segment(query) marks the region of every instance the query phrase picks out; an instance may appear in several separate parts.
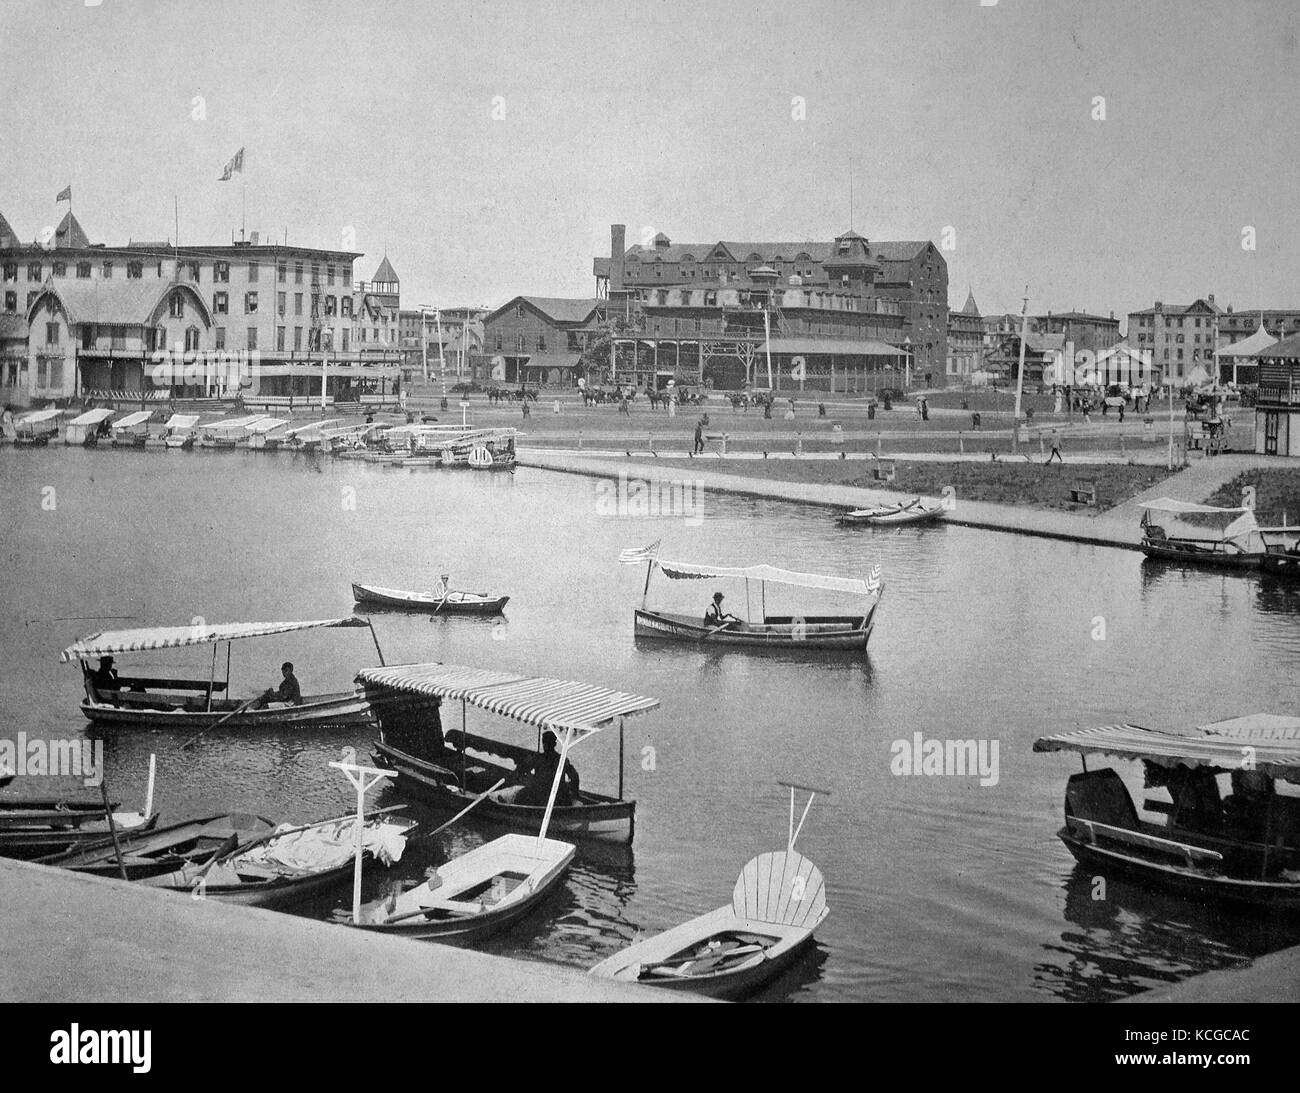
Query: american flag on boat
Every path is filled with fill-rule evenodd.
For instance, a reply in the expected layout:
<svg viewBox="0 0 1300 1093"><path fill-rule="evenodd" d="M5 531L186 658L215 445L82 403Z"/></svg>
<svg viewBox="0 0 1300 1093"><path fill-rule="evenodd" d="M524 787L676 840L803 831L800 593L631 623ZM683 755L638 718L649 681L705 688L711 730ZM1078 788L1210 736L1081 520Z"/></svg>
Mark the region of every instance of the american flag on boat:
<svg viewBox="0 0 1300 1093"><path fill-rule="evenodd" d="M657 541L643 548L629 548L621 551L618 560L620 564L638 564L652 559L657 556L661 540Z"/></svg>
<svg viewBox="0 0 1300 1093"><path fill-rule="evenodd" d="M876 564L871 568L866 579L866 583L868 590L875 592L880 590L882 582L882 570L880 564Z"/></svg>

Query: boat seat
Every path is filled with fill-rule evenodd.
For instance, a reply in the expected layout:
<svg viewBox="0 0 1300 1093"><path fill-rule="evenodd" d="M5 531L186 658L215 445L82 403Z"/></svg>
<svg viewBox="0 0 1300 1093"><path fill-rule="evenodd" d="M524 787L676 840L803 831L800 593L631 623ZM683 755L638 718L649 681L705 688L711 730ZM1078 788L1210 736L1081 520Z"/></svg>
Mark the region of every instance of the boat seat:
<svg viewBox="0 0 1300 1093"><path fill-rule="evenodd" d="M1119 828L1138 830L1139 821L1131 796L1117 772L1109 768L1073 774L1067 782L1065 805L1065 817L1078 817Z"/></svg>
<svg viewBox="0 0 1300 1093"><path fill-rule="evenodd" d="M462 901L436 896L431 896L420 900L419 905L421 909L447 911L454 914L468 915L481 913L483 908L480 903Z"/></svg>

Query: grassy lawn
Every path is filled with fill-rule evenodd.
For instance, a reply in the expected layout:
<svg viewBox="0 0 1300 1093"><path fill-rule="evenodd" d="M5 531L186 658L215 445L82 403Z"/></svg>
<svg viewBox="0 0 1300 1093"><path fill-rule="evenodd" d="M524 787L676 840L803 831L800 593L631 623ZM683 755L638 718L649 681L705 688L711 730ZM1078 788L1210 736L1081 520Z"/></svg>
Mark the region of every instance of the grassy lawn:
<svg viewBox="0 0 1300 1093"><path fill-rule="evenodd" d="M897 463L895 482L876 482L863 464L831 461L751 460L731 462L708 462L708 471L786 481L841 485L937 496L950 484L960 499L1070 511L1095 511L1109 509L1170 476L1168 471L1158 466L1116 464L1049 464L1021 462L937 462ZM1082 477L1097 481L1098 509L1072 503L1068 493L1076 478ZM1300 503L1294 511L1300 517Z"/></svg>
<svg viewBox="0 0 1300 1093"><path fill-rule="evenodd" d="M1300 468L1279 468L1260 468L1240 474L1205 500L1205 504L1228 507L1241 504L1242 492L1247 485L1256 489L1256 517L1259 523L1266 526L1284 524L1284 518L1292 524L1300 524Z"/></svg>

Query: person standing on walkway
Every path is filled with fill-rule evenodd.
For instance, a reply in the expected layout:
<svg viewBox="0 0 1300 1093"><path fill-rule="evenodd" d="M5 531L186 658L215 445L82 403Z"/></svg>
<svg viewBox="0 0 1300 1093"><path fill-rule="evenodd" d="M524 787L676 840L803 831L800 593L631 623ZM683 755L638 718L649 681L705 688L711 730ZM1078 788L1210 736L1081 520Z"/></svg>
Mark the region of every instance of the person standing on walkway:
<svg viewBox="0 0 1300 1093"><path fill-rule="evenodd" d="M703 418L697 420L695 427L693 454L702 454L705 450L703 435Z"/></svg>
<svg viewBox="0 0 1300 1093"><path fill-rule="evenodd" d="M1045 461L1045 465L1050 464L1053 458L1062 463L1064 462L1060 447L1060 440L1059 431L1054 429L1051 435L1052 445L1050 454Z"/></svg>

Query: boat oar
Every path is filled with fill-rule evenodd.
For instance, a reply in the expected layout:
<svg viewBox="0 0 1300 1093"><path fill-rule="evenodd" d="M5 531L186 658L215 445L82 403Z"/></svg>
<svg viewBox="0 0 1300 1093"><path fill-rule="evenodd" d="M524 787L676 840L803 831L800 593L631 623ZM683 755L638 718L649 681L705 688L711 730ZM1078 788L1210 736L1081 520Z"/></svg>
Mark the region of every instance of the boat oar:
<svg viewBox="0 0 1300 1093"><path fill-rule="evenodd" d="M207 732L219 727L237 715L245 711L261 698L261 696L255 696L228 713L212 725L201 730L182 745L181 750L188 748Z"/></svg>
<svg viewBox="0 0 1300 1093"><path fill-rule="evenodd" d="M125 864L113 814L108 795L106 783L101 779L100 785L105 817L107 822L119 870L124 881L129 879Z"/></svg>
<svg viewBox="0 0 1300 1093"><path fill-rule="evenodd" d="M701 639L701 641L706 640L710 637L719 632L726 629L739 620L733 619L729 619L710 629Z"/></svg>
<svg viewBox="0 0 1300 1093"><path fill-rule="evenodd" d="M468 805L450 819L433 830L415 838L426 839L438 834L456 822L463 817L491 794L505 783L507 779L503 777L492 786L477 797Z"/></svg>

